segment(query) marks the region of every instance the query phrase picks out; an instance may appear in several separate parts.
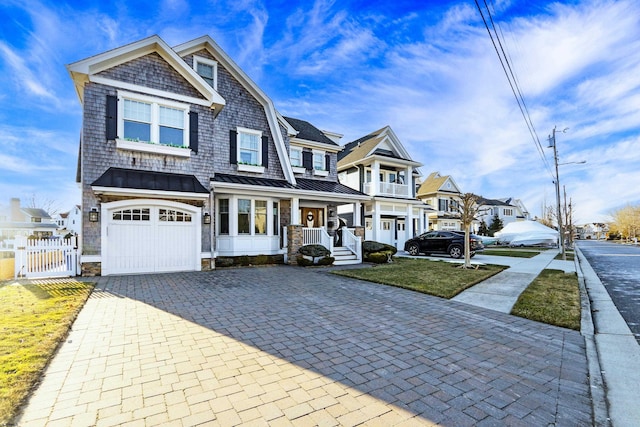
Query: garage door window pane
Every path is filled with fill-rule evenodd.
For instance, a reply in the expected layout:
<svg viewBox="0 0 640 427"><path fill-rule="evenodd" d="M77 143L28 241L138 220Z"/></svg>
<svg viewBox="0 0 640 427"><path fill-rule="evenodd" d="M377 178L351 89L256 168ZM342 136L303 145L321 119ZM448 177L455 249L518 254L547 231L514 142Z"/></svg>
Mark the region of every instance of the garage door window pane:
<svg viewBox="0 0 640 427"><path fill-rule="evenodd" d="M250 223L251 201L244 199L238 199L238 234L250 234Z"/></svg>
<svg viewBox="0 0 640 427"><path fill-rule="evenodd" d="M150 221L150 208L143 208L141 209L125 209L113 212L112 219L118 221Z"/></svg>
<svg viewBox="0 0 640 427"><path fill-rule="evenodd" d="M174 210L163 209L159 209L159 220L165 222L191 222L191 215L185 212Z"/></svg>

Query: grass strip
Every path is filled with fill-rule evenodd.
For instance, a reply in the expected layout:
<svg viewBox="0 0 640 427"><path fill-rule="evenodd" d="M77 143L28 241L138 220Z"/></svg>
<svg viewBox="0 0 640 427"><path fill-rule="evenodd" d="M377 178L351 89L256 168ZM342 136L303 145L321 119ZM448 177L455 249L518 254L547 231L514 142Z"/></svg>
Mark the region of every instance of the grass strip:
<svg viewBox="0 0 640 427"><path fill-rule="evenodd" d="M29 283L7 282L0 286L0 426L10 423L22 403L41 376L42 372L56 350L60 342L64 340L71 325L93 289L93 284L67 279L34 280Z"/></svg>
<svg viewBox="0 0 640 427"><path fill-rule="evenodd" d="M495 249L486 249L478 254L484 255L513 257L522 258L531 258L541 253L538 251L532 251L513 249Z"/></svg>
<svg viewBox="0 0 640 427"><path fill-rule="evenodd" d="M546 269L538 276L520 296L510 313L521 317L571 329L580 330L581 311L579 285L576 273L564 273L563 271Z"/></svg>
<svg viewBox="0 0 640 427"><path fill-rule="evenodd" d="M393 259L393 263L387 264L382 264L360 269L334 270L333 273L344 276L399 287L449 299L466 289L492 276L505 269L507 267L494 265L482 265L475 269L461 269L460 264L441 261L435 261L420 259L398 257Z"/></svg>

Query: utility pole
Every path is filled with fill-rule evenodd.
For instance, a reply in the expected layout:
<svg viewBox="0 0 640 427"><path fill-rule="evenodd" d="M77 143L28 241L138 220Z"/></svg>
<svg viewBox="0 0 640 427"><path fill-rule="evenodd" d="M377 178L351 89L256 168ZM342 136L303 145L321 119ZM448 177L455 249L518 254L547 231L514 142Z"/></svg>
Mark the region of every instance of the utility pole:
<svg viewBox="0 0 640 427"><path fill-rule="evenodd" d="M560 201L559 171L558 166L558 159L555 133L556 135L556 129L555 125L552 131L552 136L549 136L549 147L552 147L554 152L555 174L555 182L557 209L557 219L559 236L560 252L562 255L562 259L566 261L566 255L564 247L564 233L562 221L562 217Z"/></svg>

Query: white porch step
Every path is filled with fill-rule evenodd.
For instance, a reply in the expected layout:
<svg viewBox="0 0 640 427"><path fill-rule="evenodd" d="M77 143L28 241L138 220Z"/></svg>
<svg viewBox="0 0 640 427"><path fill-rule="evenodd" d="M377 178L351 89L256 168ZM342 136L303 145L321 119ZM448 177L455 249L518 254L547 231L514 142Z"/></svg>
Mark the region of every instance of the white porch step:
<svg viewBox="0 0 640 427"><path fill-rule="evenodd" d="M350 250L345 247L334 247L332 256L335 258L333 265L345 265L360 264L361 262L357 258Z"/></svg>

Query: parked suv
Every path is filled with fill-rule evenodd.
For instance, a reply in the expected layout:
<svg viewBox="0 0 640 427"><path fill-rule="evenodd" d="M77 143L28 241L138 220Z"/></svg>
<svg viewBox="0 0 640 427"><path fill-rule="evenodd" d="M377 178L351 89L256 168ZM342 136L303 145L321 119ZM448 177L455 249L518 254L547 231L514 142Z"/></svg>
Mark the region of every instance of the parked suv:
<svg viewBox="0 0 640 427"><path fill-rule="evenodd" d="M461 258L464 254L464 232L448 231L431 231L405 241L404 250L412 255L418 255L421 253L428 255L435 253L447 254L453 258ZM479 236L470 234L470 256L473 257L476 253L485 249Z"/></svg>

